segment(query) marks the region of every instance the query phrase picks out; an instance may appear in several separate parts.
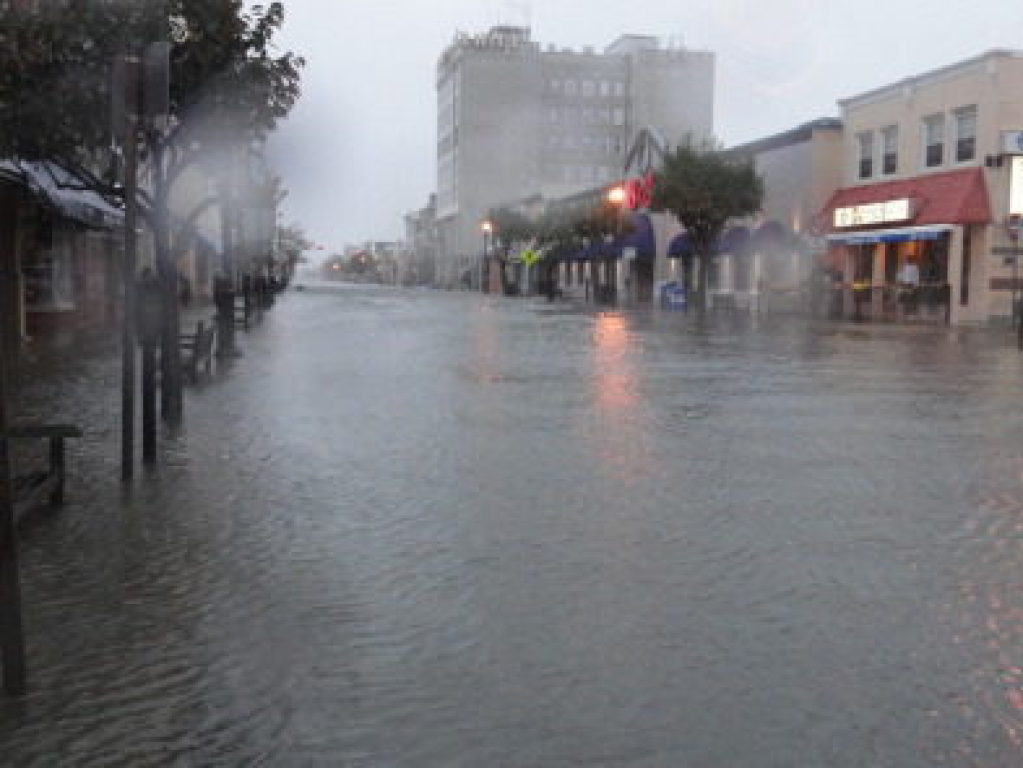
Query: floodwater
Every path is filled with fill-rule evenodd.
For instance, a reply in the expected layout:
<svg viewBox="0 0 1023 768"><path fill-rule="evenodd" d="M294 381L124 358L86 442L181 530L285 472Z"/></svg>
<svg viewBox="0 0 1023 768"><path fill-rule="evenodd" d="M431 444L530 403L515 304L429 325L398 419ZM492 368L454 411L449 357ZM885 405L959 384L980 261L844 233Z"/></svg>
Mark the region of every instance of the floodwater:
<svg viewBox="0 0 1023 768"><path fill-rule="evenodd" d="M72 444L67 506L24 527L21 553L31 692L22 701L0 700L0 755L6 765L527 766L1009 766L1023 763L1023 364L1007 336L918 327L819 325L717 319L700 328L693 318L647 310L598 312L568 304L437 292L335 287L288 292L255 330L241 335L244 357L186 395L186 431L163 444L161 469L123 496L118 488L119 370L116 354L91 357L17 393L20 411L83 423L87 437Z"/></svg>

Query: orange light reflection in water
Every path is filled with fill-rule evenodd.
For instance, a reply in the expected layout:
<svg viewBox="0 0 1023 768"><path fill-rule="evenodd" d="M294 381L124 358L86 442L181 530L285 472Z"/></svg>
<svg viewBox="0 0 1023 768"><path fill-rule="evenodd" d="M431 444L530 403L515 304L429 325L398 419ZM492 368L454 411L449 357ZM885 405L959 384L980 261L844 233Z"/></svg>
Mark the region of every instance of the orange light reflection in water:
<svg viewBox="0 0 1023 768"><path fill-rule="evenodd" d="M594 332L594 338L596 349L596 366L595 377L598 402L607 409L617 410L635 407L637 403L636 381L629 358L629 335L624 317L618 314L604 313L597 317Z"/></svg>

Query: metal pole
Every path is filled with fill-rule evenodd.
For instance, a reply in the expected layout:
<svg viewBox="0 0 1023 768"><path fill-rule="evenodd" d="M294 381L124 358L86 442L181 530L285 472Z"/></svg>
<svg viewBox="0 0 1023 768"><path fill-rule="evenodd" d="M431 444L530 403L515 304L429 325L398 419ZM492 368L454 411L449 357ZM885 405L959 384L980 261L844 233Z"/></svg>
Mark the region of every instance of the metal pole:
<svg viewBox="0 0 1023 768"><path fill-rule="evenodd" d="M122 441L121 479L126 483L132 480L134 467L134 430L136 370L135 353L135 326L136 306L135 287L137 252L136 224L137 206L137 136L133 117L129 114L126 118L128 124L123 145L125 160L125 183L124 252L122 265L123 301L122 336Z"/></svg>
<svg viewBox="0 0 1023 768"><path fill-rule="evenodd" d="M148 467L154 466L156 462L156 394L155 374L156 370L156 348L154 340L145 337L142 346L142 460L144 465Z"/></svg>
<svg viewBox="0 0 1023 768"><path fill-rule="evenodd" d="M3 684L6 691L12 695L23 695L26 689L25 652L21 608L21 599L10 463L7 433L5 351L0 347L0 652L3 668ZM4 320L0 313L0 326ZM0 327L0 339L3 332Z"/></svg>

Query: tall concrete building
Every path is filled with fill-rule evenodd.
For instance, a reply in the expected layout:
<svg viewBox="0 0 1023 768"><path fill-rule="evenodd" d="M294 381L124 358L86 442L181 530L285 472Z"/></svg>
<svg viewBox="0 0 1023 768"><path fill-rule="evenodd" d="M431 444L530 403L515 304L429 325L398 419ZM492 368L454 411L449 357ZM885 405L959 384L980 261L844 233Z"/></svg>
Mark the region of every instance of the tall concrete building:
<svg viewBox="0 0 1023 768"><path fill-rule="evenodd" d="M480 225L489 208L534 194L559 197L620 178L627 148L640 128L653 127L673 145L689 135L698 140L712 135L713 125L714 54L661 45L655 36L624 35L600 53L588 48L581 51L543 47L533 40L527 27L499 26L477 35L459 34L441 56L437 68L437 212L439 240L437 283L451 285L476 277L483 245Z"/></svg>

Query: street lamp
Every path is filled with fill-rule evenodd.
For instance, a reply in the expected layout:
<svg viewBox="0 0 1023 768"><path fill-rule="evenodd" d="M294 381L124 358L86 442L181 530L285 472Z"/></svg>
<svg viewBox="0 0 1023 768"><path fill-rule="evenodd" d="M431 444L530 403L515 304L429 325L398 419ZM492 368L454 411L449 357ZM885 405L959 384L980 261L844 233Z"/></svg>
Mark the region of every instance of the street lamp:
<svg viewBox="0 0 1023 768"><path fill-rule="evenodd" d="M621 206L625 203L627 195L625 187L621 185L616 185L607 191L605 197L607 201L617 206Z"/></svg>
<svg viewBox="0 0 1023 768"><path fill-rule="evenodd" d="M616 208L616 236L621 236L621 215L624 208L626 207L628 199L628 193L624 185L618 184L607 190L605 194L605 201ZM598 281L594 275L594 297L597 301L598 293ZM610 267L608 265L606 279L608 280L609 288L608 294L610 295L610 286L611 282ZM617 288L617 280L615 280L615 291Z"/></svg>
<svg viewBox="0 0 1023 768"><path fill-rule="evenodd" d="M480 273L480 288L482 292L489 293L489 270L488 249L489 242L493 231L493 223L488 219L484 219L481 223L480 227L483 237L483 254Z"/></svg>

